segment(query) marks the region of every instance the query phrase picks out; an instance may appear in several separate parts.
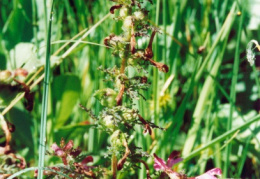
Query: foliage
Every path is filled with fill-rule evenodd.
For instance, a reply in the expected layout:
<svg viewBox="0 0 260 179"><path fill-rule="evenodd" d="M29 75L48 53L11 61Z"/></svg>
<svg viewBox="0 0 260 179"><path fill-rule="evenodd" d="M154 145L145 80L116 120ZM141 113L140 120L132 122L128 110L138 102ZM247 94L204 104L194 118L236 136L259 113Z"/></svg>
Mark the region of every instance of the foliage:
<svg viewBox="0 0 260 179"><path fill-rule="evenodd" d="M108 174L108 179L113 173L109 170L114 153L119 161L127 152L128 156L122 170L117 173L117 178L146 178L146 164L150 171L151 178L156 178L164 172L153 169L155 153L164 160L174 150L179 151L183 161L174 165L170 170L189 176L198 176L215 167L223 169L223 177L246 178L260 178L258 171L259 165L259 129L258 120L260 91L259 80L259 63L258 58L259 24L255 19L257 3L250 0L225 1L215 0L194 1L162 0L153 1L91 0L66 0L55 2L52 34L51 73L48 100L49 98L46 149L51 150L51 145L63 138L67 141L73 140L74 146L80 146L84 157L74 163L81 164L83 159L88 156L93 157L93 163L88 163L87 167L98 175ZM42 100L43 72L48 19L50 8L50 1L2 0L0 4L0 26L2 30L0 34L0 103L1 121L0 140L0 175L6 177L24 168L20 162L27 166L37 166L38 143ZM49 152L55 155L46 155L45 166L52 167L63 160L58 160L56 153ZM67 169L63 162L62 173L68 174L73 169ZM28 172L18 177L32 178L33 173ZM52 177L62 177L57 171ZM132 2L136 2L135 6L131 6ZM125 58L125 65L121 64ZM118 97L123 91L123 95Z"/></svg>

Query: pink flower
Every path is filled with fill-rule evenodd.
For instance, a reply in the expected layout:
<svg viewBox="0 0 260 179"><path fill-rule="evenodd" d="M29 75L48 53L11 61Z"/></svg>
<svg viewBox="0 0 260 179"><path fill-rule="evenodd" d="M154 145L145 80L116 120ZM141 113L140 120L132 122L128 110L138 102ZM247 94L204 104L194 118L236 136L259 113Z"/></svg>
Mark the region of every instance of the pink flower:
<svg viewBox="0 0 260 179"><path fill-rule="evenodd" d="M161 177L165 177L165 173L171 178L172 179L178 179L183 175L176 172L171 169L173 165L183 160L182 158L178 158L179 154L179 152L175 151L173 151L170 155L166 163L162 158L159 158L155 153L154 156L154 169L157 171L162 170L164 173L162 173Z"/></svg>
<svg viewBox="0 0 260 179"><path fill-rule="evenodd" d="M86 170L90 170L88 169L93 168L86 165L90 162L93 162L93 157L92 156L88 156L84 159L83 160L81 163L82 164L84 169Z"/></svg>
<svg viewBox="0 0 260 179"><path fill-rule="evenodd" d="M51 147L55 154L60 157L63 157L67 154L55 143L54 144L53 143Z"/></svg>
<svg viewBox="0 0 260 179"><path fill-rule="evenodd" d="M51 147L55 154L56 155L61 158L64 164L64 165L68 165L67 157L68 155L72 155L74 157L78 156L80 154L81 150L79 148L77 149L73 149L74 144L72 140L70 140L65 146L65 142L63 138L61 141L60 148L56 143L52 144L52 146Z"/></svg>
<svg viewBox="0 0 260 179"><path fill-rule="evenodd" d="M218 178L214 176L218 175L216 176L221 176L222 174L222 172L220 168L214 168L210 170L203 174L199 176L195 177L195 179L216 179Z"/></svg>
<svg viewBox="0 0 260 179"><path fill-rule="evenodd" d="M154 156L154 169L157 171L163 171L163 172L160 177L160 178L164 178L168 176L171 179L179 179L183 178L194 179L217 179L216 175L217 176L221 176L222 174L222 172L220 168L214 168L199 176L195 177L186 177L185 174L178 173L172 170L172 166L177 163L183 160L182 158L178 157L179 156L179 152L175 151L173 151L170 155L166 163L162 158L159 158L155 153Z"/></svg>

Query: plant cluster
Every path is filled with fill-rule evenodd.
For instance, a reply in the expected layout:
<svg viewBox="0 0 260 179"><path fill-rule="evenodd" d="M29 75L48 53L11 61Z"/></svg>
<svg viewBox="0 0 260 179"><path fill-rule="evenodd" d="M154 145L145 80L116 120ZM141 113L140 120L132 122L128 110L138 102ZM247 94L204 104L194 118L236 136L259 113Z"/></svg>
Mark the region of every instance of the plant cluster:
<svg viewBox="0 0 260 179"><path fill-rule="evenodd" d="M152 179L148 165L143 158L150 157L154 157L154 168L157 172L155 177L163 178L180 179L188 178L184 172L177 172L172 169L173 165L183 160L179 156L179 152L173 151L166 162L155 154L149 155L133 143L131 137L134 132L136 125L142 126L144 134L153 135L153 129L163 129L142 116L135 105L136 100L146 100L142 92L149 89L150 85L149 79L146 75L149 64L165 74L169 71L168 65L157 62L153 59L154 55L152 46L155 35L159 33L159 29L149 24L148 16L149 12L143 7L145 2L138 0L110 0L117 3L110 8L110 13L115 15L114 20L122 24L122 34L111 34L104 39L105 46L112 50L112 54L119 60L119 66L111 67L106 69L102 67L97 68L108 76L105 80L109 87L97 90L93 95L99 102L102 106L102 110L98 114L94 114L91 110L81 105L79 106L88 113L91 118L95 121L95 127L107 133L110 137L110 145L108 148L107 156L111 161L111 170L101 167L88 166L88 164L94 160L92 156L82 153L81 148L74 148L74 144L72 140L67 143L62 139L59 146L55 143L51 146L53 151L52 155L59 157L63 164L44 168L44 174L49 178L117 178L117 172L124 169L129 170L129 168L140 169L139 164L143 164L146 169L146 174L147 178ZM22 69L18 69L13 72L7 71L0 72L0 87L17 87L21 91L25 92L25 97L28 103L27 108L31 112L33 104L32 96L29 86L15 78L21 76L27 76L27 72ZM217 167L195 178L200 179L206 178L211 179L216 179L215 175L221 175L221 170ZM149 38L147 46L141 48L137 42L139 38ZM16 167L24 168L26 164L21 165L7 157L4 162L12 161L8 166L14 165ZM255 55L248 50L248 58L254 61ZM139 73L134 75L129 73L130 67ZM38 174L38 170L35 170L35 178ZM147 3L152 3L152 0L147 0ZM5 173L5 170L0 172Z"/></svg>
<svg viewBox="0 0 260 179"><path fill-rule="evenodd" d="M105 69L101 67L98 69L108 74L107 81L113 81L113 87L109 88L101 89L95 92L94 96L104 108L94 119L99 129L107 132L110 136L110 147L109 147L112 163L112 172L113 178L116 178L116 171L123 169L126 163L129 163L134 167L139 163L143 163L147 167L147 164L141 159L142 154L138 153L134 144L129 145L129 139L133 132L136 124L141 125L146 133L152 134L152 128L160 128L153 123L143 118L135 107L134 100L145 99L145 98L141 93L142 90L147 90L150 85L147 77L138 75L134 76L130 76L127 71L129 66L133 67L142 74L141 71L147 69L148 65L154 66L163 72L168 72L168 68L166 64L159 63L153 60L153 56L152 43L155 35L158 29L148 24L148 11L142 7L142 2L133 0L125 1L114 1L116 4L109 9L112 14L117 14L114 19L117 21L122 21L122 33L119 35L112 34L104 39L104 44L112 49L113 56L119 57L121 66ZM145 48L137 47L137 39L140 37L150 37L149 45ZM150 178L149 169L147 168L147 178Z"/></svg>
<svg viewBox="0 0 260 179"><path fill-rule="evenodd" d="M110 135L110 145L107 157L111 158L111 171L104 169L87 166L87 163L93 161L93 157L89 156L80 157L80 149L73 149L73 141L71 140L65 145L64 139L61 140L60 148L55 142L52 146L55 155L60 157L65 167L52 167L52 171L45 171L45 175L54 176L60 172L67 175L72 178L81 177L97 178L101 176L104 178L117 178L117 172L123 169L129 170L129 168L138 169L140 163L145 166L147 178L150 179L151 177L149 168L143 157L152 157L132 142L130 137L133 133L136 125L141 125L145 133L152 135L154 128L163 129L143 117L135 106L135 100L145 99L141 92L148 89L150 85L148 77L144 75L149 65L156 67L160 71L167 73L169 70L168 66L162 63L156 62L153 58L154 55L152 47L154 38L159 29L153 26L148 23L148 11L143 7L143 2L136 0L111 0L117 4L110 7L110 13L115 14L114 21L122 21L122 33L119 35L111 34L104 39L104 44L112 50L112 54L120 60L120 66L104 69L102 66L97 69L108 75L104 82L112 82L111 87L97 90L93 95L104 108L96 115L89 109L81 105L79 106L87 112L94 121L96 128L106 132ZM159 178L170 178L175 179L188 178L185 174L175 172L170 168L176 163L183 160L177 156L180 154L174 150L166 163L154 153L154 169L163 172L159 173ZM221 169L214 169L196 178L203 178L208 177L214 179L216 175L221 175ZM139 47L137 43L138 38L144 37L149 38L149 43L145 48ZM128 66L136 70L138 74L133 76L128 73ZM149 4L153 2L148 0Z"/></svg>

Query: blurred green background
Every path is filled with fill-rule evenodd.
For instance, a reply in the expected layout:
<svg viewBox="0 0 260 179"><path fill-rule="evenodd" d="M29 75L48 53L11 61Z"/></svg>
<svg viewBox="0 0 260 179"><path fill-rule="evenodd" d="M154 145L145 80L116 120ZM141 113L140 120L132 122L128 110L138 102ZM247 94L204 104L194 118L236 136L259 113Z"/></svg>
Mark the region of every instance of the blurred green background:
<svg viewBox="0 0 260 179"><path fill-rule="evenodd" d="M133 135L135 144L150 154L156 153L160 157L166 160L172 150L180 150L185 160L175 168L179 171L184 171L189 176L195 176L203 173L211 168L218 167L222 169L225 177L246 178L260 178L259 167L260 169L260 135L258 122L254 123L234 136L223 136L227 132L245 123L257 115L260 109L259 66L257 49L254 49L256 56L255 66L251 67L246 58L247 43L253 39L260 39L259 33L260 15L259 11L260 1L256 0L237 0L233 1L209 0L188 1L184 0L153 0L153 5L144 0L143 6L149 10L150 23L159 27L161 33L157 35L153 47L156 61L166 63L171 70L166 74L162 73L151 67L147 71L148 80L152 84L150 90L142 93L148 99L138 101L137 106L143 117L168 130L164 131L155 129L155 136L144 136L142 129L137 127ZM92 128L93 121L87 113L80 108L78 104L82 104L97 114L103 107L91 96L97 89L101 89L111 85L103 81L106 77L104 73L97 70L100 65L106 68L120 64L120 59L112 56L111 50L102 47L104 38L112 33L121 34L121 24L116 22L111 15L99 24L83 41L96 43L95 45L82 43L64 58L65 51L73 44L66 46L60 53L55 53L64 43L59 40L69 40L83 30L88 30L109 13L109 9L114 3L108 0L64 0L55 2L52 36L52 58L52 63L47 130L47 150L51 151L50 145L55 142L59 143L62 136L67 141L72 139L76 145L94 157L94 165L109 166L109 160L104 158L109 143L107 134ZM48 17L51 2L47 0L0 0L0 70L13 70L22 67L30 73L26 79L20 79L26 82L33 77L34 82L39 78L40 74L33 76L44 64ZM25 158L28 166L37 166L39 130L41 111L42 90L43 82L32 89L34 96L34 108L32 112L28 112L25 108L26 99L19 100L12 109L5 114L5 119L13 124L16 129L12 134L11 148L16 154ZM0 107L1 112L16 98L21 94L16 91L1 86L0 93ZM141 166L140 171L121 172L118 178L146 178L145 169ZM146 46L149 40L148 36L137 39L138 46ZM57 162L55 158L49 157L46 161L46 166L50 166ZM5 145L5 135L1 130L0 135L1 146ZM205 149L191 156L192 152L212 142ZM153 160L151 156L147 161L153 172ZM220 136L224 138L214 143L213 139ZM0 163L0 173L4 171Z"/></svg>

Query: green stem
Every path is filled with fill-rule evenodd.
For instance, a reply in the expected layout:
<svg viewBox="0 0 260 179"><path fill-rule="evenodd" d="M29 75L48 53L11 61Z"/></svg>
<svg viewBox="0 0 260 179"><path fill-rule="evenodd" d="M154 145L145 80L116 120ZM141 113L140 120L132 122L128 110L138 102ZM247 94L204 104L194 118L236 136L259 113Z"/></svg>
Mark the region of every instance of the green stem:
<svg viewBox="0 0 260 179"><path fill-rule="evenodd" d="M159 125L159 95L158 80L159 78L158 73L158 69L156 68L154 68L153 73L154 73L153 78L153 87L154 103L154 116L155 124ZM155 21L156 25L159 25L159 16L160 4L160 0L158 0L156 6L156 19ZM155 40L154 57L156 59L158 59L158 44L159 46L158 40L158 36L155 36Z"/></svg>
<svg viewBox="0 0 260 179"><path fill-rule="evenodd" d="M38 175L37 179L42 179L43 177L43 172L42 168L44 167L45 147L46 137L46 127L47 119L48 99L49 88L50 70L50 65L51 37L51 30L53 14L53 1L52 3L52 7L50 15L48 32L47 39L46 56L45 75L44 82L43 95L42 102L43 100L42 109L41 121L40 134L39 150L39 154L38 169L39 167Z"/></svg>
<svg viewBox="0 0 260 179"><path fill-rule="evenodd" d="M227 131L231 130L232 128L232 124L234 108L235 107L234 105L236 101L236 87L238 74L239 66L240 45L242 31L242 27L244 18L244 14L242 11L242 16L240 20L239 26L237 39L236 43L235 58L233 69L232 82L231 86L230 99L231 100L230 107L230 112L227 127ZM230 156L232 147L231 142L228 146L227 144L226 152L226 156L225 154L226 160L223 172L224 177L227 177L230 166Z"/></svg>
<svg viewBox="0 0 260 179"><path fill-rule="evenodd" d="M32 15L33 23L32 21L33 25L33 32L35 45L37 50L37 56L39 59L39 44L37 34L37 25L38 27L37 20L37 14L36 7L36 3L35 1L37 0L32 0Z"/></svg>

